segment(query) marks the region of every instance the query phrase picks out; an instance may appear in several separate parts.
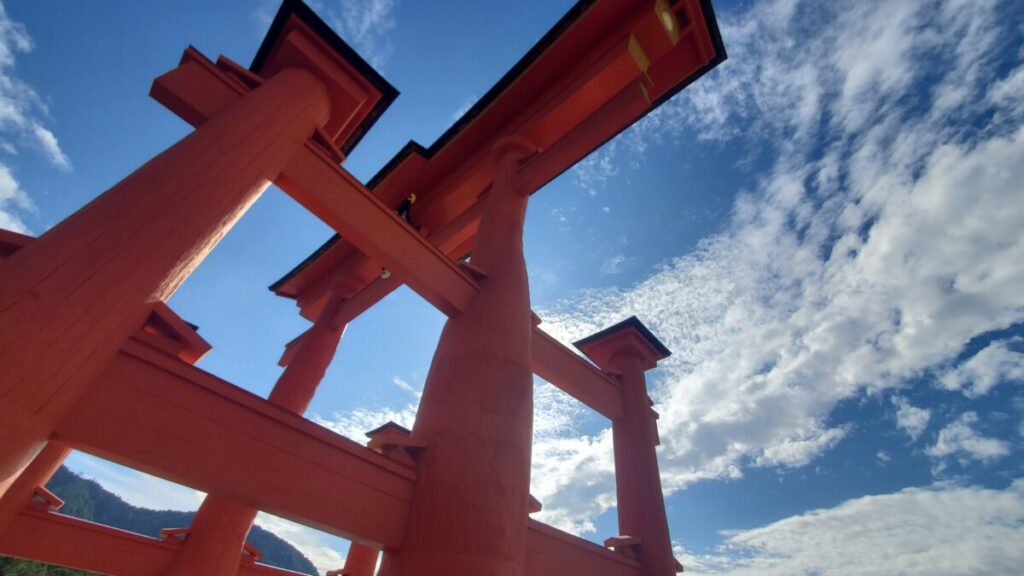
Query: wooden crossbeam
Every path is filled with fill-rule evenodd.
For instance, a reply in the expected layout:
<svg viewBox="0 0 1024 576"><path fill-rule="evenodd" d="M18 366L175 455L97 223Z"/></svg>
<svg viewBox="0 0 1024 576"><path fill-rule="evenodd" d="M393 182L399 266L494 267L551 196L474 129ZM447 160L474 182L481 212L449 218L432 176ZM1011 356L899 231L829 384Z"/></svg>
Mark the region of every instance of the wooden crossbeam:
<svg viewBox="0 0 1024 576"><path fill-rule="evenodd" d="M25 509L14 520L7 535L0 543L0 554L44 563L117 576L158 576L182 544L176 539L161 540L51 512ZM527 571L532 576L564 576L568 574L586 574L590 576L640 576L640 567L636 561L531 519L528 532ZM293 576L295 572L240 559L238 576Z"/></svg>
<svg viewBox="0 0 1024 576"><path fill-rule="evenodd" d="M158 576L182 544L175 539L161 540L56 513L25 509L17 516L0 543L0 555L14 557L103 574L119 576ZM238 576L296 576L300 573L244 560L240 559Z"/></svg>
<svg viewBox="0 0 1024 576"><path fill-rule="evenodd" d="M607 576L640 576L640 566L638 562L545 524L531 519L529 525L526 568L525 573L535 576L564 576L568 575Z"/></svg>
<svg viewBox="0 0 1024 576"><path fill-rule="evenodd" d="M56 430L54 439L71 447L206 492L222 495L238 502L352 540L394 548L400 544L415 477L415 471L203 371L136 342L129 342L96 384Z"/></svg>
<svg viewBox="0 0 1024 576"><path fill-rule="evenodd" d="M476 292L476 283L453 262L379 200L357 180L328 156L319 144L309 141L303 150L296 155L275 183L307 209L341 234L367 255L389 269L401 280L447 315L456 315L465 307Z"/></svg>

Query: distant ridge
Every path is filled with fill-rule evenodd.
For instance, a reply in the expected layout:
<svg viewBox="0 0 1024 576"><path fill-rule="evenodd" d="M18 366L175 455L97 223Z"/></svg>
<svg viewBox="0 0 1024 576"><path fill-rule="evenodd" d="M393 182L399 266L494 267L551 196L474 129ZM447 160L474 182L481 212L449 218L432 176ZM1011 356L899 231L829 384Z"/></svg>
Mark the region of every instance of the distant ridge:
<svg viewBox="0 0 1024 576"><path fill-rule="evenodd" d="M47 484L47 488L66 502L59 512L72 516L157 538L162 528L188 527L195 512L163 510L153 510L132 506L94 481L83 478L62 466ZM262 553L261 563L313 575L319 574L312 562L286 541L255 525L249 535L248 541ZM91 574L83 571L49 566L0 556L0 576L74 576Z"/></svg>

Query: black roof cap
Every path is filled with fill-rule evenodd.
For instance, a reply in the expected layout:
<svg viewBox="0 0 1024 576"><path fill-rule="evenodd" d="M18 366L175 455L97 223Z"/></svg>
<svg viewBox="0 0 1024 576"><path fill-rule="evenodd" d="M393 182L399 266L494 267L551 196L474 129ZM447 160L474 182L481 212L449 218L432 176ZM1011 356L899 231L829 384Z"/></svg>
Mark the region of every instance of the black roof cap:
<svg viewBox="0 0 1024 576"><path fill-rule="evenodd" d="M350 137L341 147L344 154L348 155L369 129L398 96L399 92L375 69L368 63L310 8L301 0L283 0L275 17L249 68L252 72L259 74L270 55L272 49L279 39L289 18L294 15L307 25L322 39L344 59L348 62L376 88L382 93L381 98L363 120Z"/></svg>
<svg viewBox="0 0 1024 576"><path fill-rule="evenodd" d="M582 351L585 346L590 343L619 332L631 327L636 329L659 353L662 359L671 355L671 351L656 337L649 330L636 316L631 316L625 320L575 342L572 344L578 349Z"/></svg>
<svg viewBox="0 0 1024 576"><path fill-rule="evenodd" d="M365 433L366 436L371 438L377 433L383 431L387 429L395 429L406 434L411 434L410 430L400 425L393 421L388 421L388 422L370 431Z"/></svg>
<svg viewBox="0 0 1024 576"><path fill-rule="evenodd" d="M413 140L408 141L366 184L367 189L373 190L410 155L416 153L429 160L486 109L534 63L596 0L578 0L563 17L481 98L427 148ZM664 94L652 103L649 113L728 59L711 0L700 0L700 5L716 54L715 58L673 89ZM309 257L269 287L271 291L276 291L341 239L336 233ZM290 3L298 3L324 26L323 22L299 0L285 0L282 10ZM629 126L624 127L597 146L595 150L612 140ZM262 46L251 68L255 71L258 62L261 66L260 54L265 50ZM352 50L338 37L338 42L348 50ZM330 34L335 34L327 28Z"/></svg>

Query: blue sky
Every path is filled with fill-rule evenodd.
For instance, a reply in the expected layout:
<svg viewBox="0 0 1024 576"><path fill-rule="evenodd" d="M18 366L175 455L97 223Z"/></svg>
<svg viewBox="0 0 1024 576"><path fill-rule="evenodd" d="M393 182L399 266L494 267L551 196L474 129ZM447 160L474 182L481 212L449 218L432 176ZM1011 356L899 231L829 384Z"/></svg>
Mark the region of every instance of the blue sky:
<svg viewBox="0 0 1024 576"><path fill-rule="evenodd" d="M545 318L544 329L568 342L636 313L675 353L649 379L661 418L661 464L672 533L689 574L1013 574L1024 561L1024 264L1024 4L1011 0L719 0L715 4L730 60L533 197L525 237L534 308ZM39 234L189 131L185 124L145 96L152 78L173 67L186 44L248 64L277 6L272 2L13 2L0 21L0 225ZM512 65L570 6L566 1L521 2L499 11L492 3L322 0L313 6L403 93L345 164L365 181L411 137L427 145ZM254 392L266 395L280 371L275 363L285 343L306 328L291 302L272 297L265 288L324 241L331 232L275 189L261 199L170 303L215 346L202 367ZM308 416L353 438L389 418L409 424L444 317L409 291L400 290L351 325ZM539 518L598 542L616 531L608 424L549 386L537 383L533 492L545 505ZM194 508L202 495L77 454L68 463L139 505ZM265 517L325 569L341 561L343 541Z"/></svg>

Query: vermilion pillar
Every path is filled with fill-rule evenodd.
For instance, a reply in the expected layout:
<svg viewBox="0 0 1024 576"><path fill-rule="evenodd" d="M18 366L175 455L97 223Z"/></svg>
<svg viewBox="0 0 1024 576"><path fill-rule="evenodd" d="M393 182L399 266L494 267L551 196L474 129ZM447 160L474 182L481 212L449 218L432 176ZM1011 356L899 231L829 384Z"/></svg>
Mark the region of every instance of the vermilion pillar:
<svg viewBox="0 0 1024 576"><path fill-rule="evenodd" d="M246 539L259 510L242 505L211 493L204 500L192 522L188 535L181 548L163 572L164 576L235 576ZM269 397L270 401L300 415L305 411L333 358L345 327L336 327L333 323L342 300L333 295L312 326L304 335L295 354L280 377ZM376 564L376 549L373 553Z"/></svg>
<svg viewBox="0 0 1024 576"><path fill-rule="evenodd" d="M365 545L353 542L350 547L347 555L344 568L339 572L339 576L373 576L376 567L379 554L378 550Z"/></svg>
<svg viewBox="0 0 1024 576"><path fill-rule="evenodd" d="M300 415L306 410L332 361L346 327L334 325L338 310L343 301L340 297L332 295L312 326L304 335L297 351L278 380L269 397L270 401Z"/></svg>
<svg viewBox="0 0 1024 576"><path fill-rule="evenodd" d="M478 293L462 313L447 320L427 378L412 437L427 444L418 457L419 475L395 574L402 576L448 576L452 574L482 576L522 576L525 555L532 430L532 374L530 358L531 311L522 245L522 234L527 198L517 192L515 182L522 150L501 148L496 151L497 171L484 210L472 263L487 276L480 281Z"/></svg>
<svg viewBox="0 0 1024 576"><path fill-rule="evenodd" d="M12 478L10 486L0 499L0 536L2 536L6 528L18 513L29 503L36 488L45 485L61 465L70 452L70 448L56 442L49 442L16 479Z"/></svg>
<svg viewBox="0 0 1024 576"><path fill-rule="evenodd" d="M627 320L580 341L574 344L604 371L618 375L622 390L622 414L613 423L613 432L617 501L620 534L639 539L639 555L643 576L673 576L676 572L676 563L672 551L655 447L658 443L656 420L646 388L645 371L654 368L659 361L671 353L635 316Z"/></svg>
<svg viewBox="0 0 1024 576"><path fill-rule="evenodd" d="M327 122L331 106L324 83L308 71L294 68L282 70L57 226L4 261L0 286L0 422L0 483L18 473L41 450L53 428L112 359L125 340L144 323L154 301L167 299L253 202L316 129Z"/></svg>

